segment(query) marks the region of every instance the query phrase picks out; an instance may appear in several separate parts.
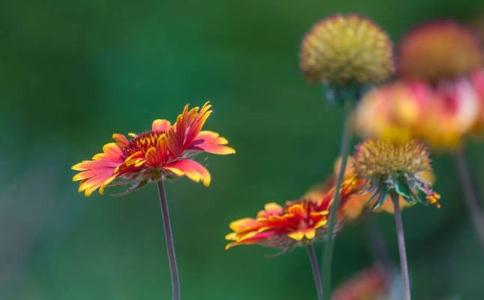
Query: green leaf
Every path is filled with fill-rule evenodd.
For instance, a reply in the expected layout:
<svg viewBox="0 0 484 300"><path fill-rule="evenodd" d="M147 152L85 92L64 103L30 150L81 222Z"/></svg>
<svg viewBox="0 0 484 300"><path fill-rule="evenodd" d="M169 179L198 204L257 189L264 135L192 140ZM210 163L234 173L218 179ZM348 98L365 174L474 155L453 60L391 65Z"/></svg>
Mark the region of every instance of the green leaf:
<svg viewBox="0 0 484 300"><path fill-rule="evenodd" d="M413 197L413 193L414 194L409 186L407 179L403 176L398 176L395 182L395 191L406 200L410 202Z"/></svg>
<svg viewBox="0 0 484 300"><path fill-rule="evenodd" d="M379 196L380 196L377 202L374 206L373 209L376 209L382 206L384 202L388 195L388 193L385 189L381 189Z"/></svg>

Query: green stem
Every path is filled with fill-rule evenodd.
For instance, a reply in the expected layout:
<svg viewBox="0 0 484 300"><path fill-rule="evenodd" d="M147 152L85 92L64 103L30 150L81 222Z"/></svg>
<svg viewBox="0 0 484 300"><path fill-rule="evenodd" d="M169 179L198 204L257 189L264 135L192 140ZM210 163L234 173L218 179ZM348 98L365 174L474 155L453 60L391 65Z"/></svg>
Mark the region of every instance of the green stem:
<svg viewBox="0 0 484 300"><path fill-rule="evenodd" d="M169 210L168 203L164 186L163 179L158 182L158 188L159 196L163 225L166 246L168 257L169 266L171 278L172 298L174 300L180 300L180 283L176 258L174 242Z"/></svg>
<svg viewBox="0 0 484 300"><path fill-rule="evenodd" d="M388 248L380 228L377 225L374 216L369 216L366 222L366 229L368 237L369 247L374 259L376 263L383 266L387 270L391 270L393 266L389 255Z"/></svg>
<svg viewBox="0 0 484 300"><path fill-rule="evenodd" d="M464 149L460 149L455 152L454 157L457 167L461 183L464 193L464 199L466 204L477 234L482 246L484 247L484 215L481 207L479 198L480 196L474 184L474 179L469 166Z"/></svg>
<svg viewBox="0 0 484 300"><path fill-rule="evenodd" d="M341 148L340 152L341 160L340 168L338 174L332 204L330 209L326 244L324 248L324 252L322 269L323 279L323 289L324 295L323 299L330 300L331 290L331 271L335 238L335 228L338 210L340 203L340 191L346 168L351 137L351 125L350 127L352 107L351 101L346 101L345 106L344 124L341 144Z"/></svg>
<svg viewBox="0 0 484 300"><path fill-rule="evenodd" d="M399 198L397 194L392 193L391 196L394 208L394 215L397 238L399 252L401 271L402 280L403 288L403 300L411 300L410 282L409 277L408 261L406 251L404 231L403 227L403 223L400 209Z"/></svg>
<svg viewBox="0 0 484 300"><path fill-rule="evenodd" d="M317 294L317 298L318 300L322 300L323 293L322 288L321 279L321 275L320 271L317 257L314 245L312 244L311 244L307 246L307 251L313 275L313 277Z"/></svg>

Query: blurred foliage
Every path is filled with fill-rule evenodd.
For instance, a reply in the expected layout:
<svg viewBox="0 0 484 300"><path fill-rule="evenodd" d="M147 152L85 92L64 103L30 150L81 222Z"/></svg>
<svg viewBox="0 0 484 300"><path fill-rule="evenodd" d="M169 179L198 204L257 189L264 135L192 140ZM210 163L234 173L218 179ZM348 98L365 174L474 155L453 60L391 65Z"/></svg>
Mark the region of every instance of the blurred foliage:
<svg viewBox="0 0 484 300"><path fill-rule="evenodd" d="M317 19L338 12L356 12L370 16L396 39L414 24L435 17L452 17L467 22L482 13L482 1L427 0L275 1L92 1L24 1L2 0L0 4L0 127L0 168L0 299L169 299L169 278L155 188L151 186L122 198L94 196L85 200L71 181L70 166L98 151L114 132L143 131L159 116L174 119L185 103L200 104L207 98L213 101L215 113L207 126L227 136L238 152L237 156L208 158L207 163L213 175L213 185L207 189L183 179L168 184L184 299L313 299L314 295L311 275L304 248L285 255L269 258L272 250L244 246L225 253L223 238L230 220L255 213L268 200L282 201L297 197L313 184L329 175L339 147L341 108L326 105L321 87L307 85L298 68L298 48L302 36ZM420 206L404 213L415 299L447 299L452 296L478 300L484 292L484 260L461 197L453 164L448 156L439 155L434 158L438 177L436 190L442 192L442 210ZM363 223L348 226L337 240L334 282L339 283L372 262ZM481 188L484 182L484 145L475 143L468 149ZM381 215L376 219L396 260L396 247L391 216Z"/></svg>

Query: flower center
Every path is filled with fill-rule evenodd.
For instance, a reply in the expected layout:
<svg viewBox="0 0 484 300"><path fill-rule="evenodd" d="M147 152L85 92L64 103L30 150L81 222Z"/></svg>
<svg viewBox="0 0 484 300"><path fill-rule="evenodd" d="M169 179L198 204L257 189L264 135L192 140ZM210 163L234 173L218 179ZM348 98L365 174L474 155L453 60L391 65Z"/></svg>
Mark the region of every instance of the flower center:
<svg viewBox="0 0 484 300"><path fill-rule="evenodd" d="M357 175L362 178L379 177L386 177L390 175L403 174L414 174L422 171L426 171L430 169L430 162L427 148L422 144L415 141L411 141L405 144L395 144L379 140L367 140L359 145L354 158L355 160L354 164Z"/></svg>
<svg viewBox="0 0 484 300"><path fill-rule="evenodd" d="M129 156L134 153L139 152L146 153L151 147L155 147L157 143L158 139L163 133L161 132L157 132L149 131L151 132L146 132L139 135L132 139L126 147L122 149L125 156Z"/></svg>

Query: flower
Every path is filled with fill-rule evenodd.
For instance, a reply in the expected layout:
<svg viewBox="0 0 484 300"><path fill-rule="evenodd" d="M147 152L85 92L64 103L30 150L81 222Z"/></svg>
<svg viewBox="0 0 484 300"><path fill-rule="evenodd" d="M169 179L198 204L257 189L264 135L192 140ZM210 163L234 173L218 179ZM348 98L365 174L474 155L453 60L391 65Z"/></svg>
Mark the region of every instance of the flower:
<svg viewBox="0 0 484 300"><path fill-rule="evenodd" d="M385 85L370 91L362 98L357 107L355 113L355 128L359 134L366 138L377 138L395 142L405 142L411 139L415 138L417 125L423 117L422 106L424 100L433 97L432 91L426 85L419 82L408 82L398 81L394 83Z"/></svg>
<svg viewBox="0 0 484 300"><path fill-rule="evenodd" d="M334 291L332 299L335 300L371 300L386 299L390 298L392 275L382 267L378 266L374 266L358 273L347 281L342 284Z"/></svg>
<svg viewBox="0 0 484 300"><path fill-rule="evenodd" d="M316 23L303 39L300 52L300 66L306 79L312 82L321 81L327 84L335 85L370 84L385 80L391 75L394 69L392 49L392 45L388 35L371 20L354 14L348 15L336 15L323 19Z"/></svg>
<svg viewBox="0 0 484 300"><path fill-rule="evenodd" d="M417 125L417 136L436 149L453 150L459 147L468 135L476 122L479 110L479 100L477 92L468 79L462 78L452 81L443 81L438 83L434 88L434 95L427 98L423 98L421 110L422 118Z"/></svg>
<svg viewBox="0 0 484 300"><path fill-rule="evenodd" d="M400 44L398 63L400 79L393 83L382 86L367 93L356 109L355 126L360 134L366 138L376 138L398 143L404 143L413 139L421 139L434 148L439 150L452 151L459 147L471 132L480 132L481 124L479 111L483 111L484 80L481 78L483 57L477 41L463 26L451 21L439 21L425 24L407 34Z"/></svg>
<svg viewBox="0 0 484 300"><path fill-rule="evenodd" d="M398 143L404 143L413 139L422 139L436 149L450 150L454 149L460 145L474 125L478 114L479 99L475 89L469 80L463 78L453 81L443 81L433 86L423 81L398 81L380 87L371 91L365 95L355 111L355 127L359 134L366 138L376 138Z"/></svg>
<svg viewBox="0 0 484 300"><path fill-rule="evenodd" d="M414 203L431 204L440 208L439 200L441 196L432 190L432 183L427 174L432 173L432 169L429 156L429 150L423 143L413 140L403 144L392 143L381 140L369 139L358 145L353 157L354 161L354 168L357 177L368 180L368 191L373 194L370 199L375 207L379 207L383 205L388 196L397 197L401 197L410 203Z"/></svg>
<svg viewBox="0 0 484 300"><path fill-rule="evenodd" d="M365 213L369 208L373 208L374 204L371 203L372 193L365 188L369 184L367 179L358 178L355 173L354 166L354 160L352 156L348 157L344 178L347 183L349 181L358 183L354 185L354 192L348 195L343 206L339 208L346 221L352 221L357 219ZM380 207L373 209L373 211L377 213L384 212L392 214L394 213L393 203L390 196L387 196ZM335 164L333 176L329 180L329 184L334 184L334 181L339 171L341 162L341 158L338 158ZM421 176L430 182L434 182L433 173L429 172L423 172ZM401 197L399 200L400 208L403 209L412 205Z"/></svg>
<svg viewBox="0 0 484 300"><path fill-rule="evenodd" d="M99 193L103 194L105 188L116 180L121 184L131 184L130 190L140 187L148 182L160 180L164 177L172 177L185 176L196 182L200 182L206 186L210 185L211 177L207 169L191 158L196 154L203 152L222 155L235 153L234 149L229 147L226 139L211 131L202 131L202 127L213 111L210 103L206 102L202 108L196 107L190 109L186 106L173 125L168 120L158 119L152 122L152 130L139 134L130 133L128 138L122 134L113 134L113 142L104 145L103 152L93 156L91 160L86 160L74 165L71 169L80 172L73 177L73 181L80 181L79 192L84 192L85 196L90 196L93 192L99 189Z"/></svg>
<svg viewBox="0 0 484 300"><path fill-rule="evenodd" d="M264 209L258 213L256 219L250 218L245 218L237 220L231 223L230 227L233 232L227 235L225 239L232 241L226 246L226 250L238 245L247 244L257 244L268 247L287 249L292 247L297 244L312 242L316 237L320 237L324 232L327 221L328 210L322 208L312 201L294 201L288 203L283 207L273 202L266 204Z"/></svg>
<svg viewBox="0 0 484 300"><path fill-rule="evenodd" d="M431 82L437 82L444 79L454 79L461 76L465 76L481 67L483 60L483 55L479 46L479 42L464 26L452 21L437 21L424 24L414 29L403 38L399 48L398 63L398 71L401 76L405 78L416 78L425 80Z"/></svg>
<svg viewBox="0 0 484 300"><path fill-rule="evenodd" d="M255 218L243 218L235 221L230 224L230 228L233 232L230 233L225 237L229 242L226 247L226 250L239 245L250 245L255 244L267 247L277 248L287 250L296 246L301 245L309 244L319 239L323 238L328 228L326 228L330 206L333 200L334 186L330 188L318 186L311 190L299 200L286 202L285 206L281 206L276 203L272 202L265 205L264 209L259 212ZM346 200L359 189L359 182L354 180L345 180L340 191L341 195L341 207L344 207ZM340 211L338 218L336 229L340 229L345 221L345 216Z"/></svg>

